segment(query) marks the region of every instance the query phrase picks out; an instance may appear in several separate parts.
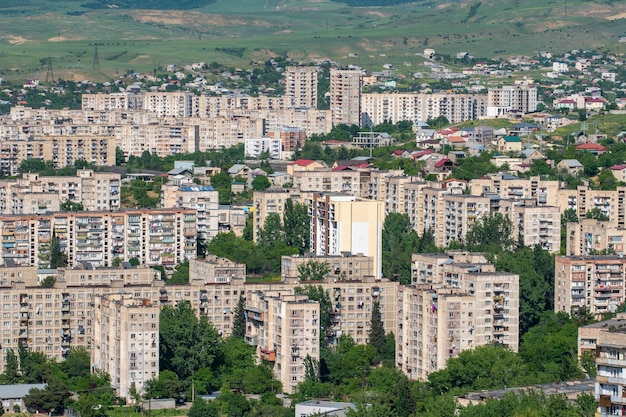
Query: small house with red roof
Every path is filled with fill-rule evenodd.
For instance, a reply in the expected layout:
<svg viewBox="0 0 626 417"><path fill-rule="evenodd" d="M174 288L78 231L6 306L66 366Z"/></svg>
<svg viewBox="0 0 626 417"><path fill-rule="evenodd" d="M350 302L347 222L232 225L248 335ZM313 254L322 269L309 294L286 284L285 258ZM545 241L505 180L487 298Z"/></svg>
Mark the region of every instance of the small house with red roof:
<svg viewBox="0 0 626 417"><path fill-rule="evenodd" d="M626 164L620 164L612 166L608 169L610 169L617 180L622 182L626 182Z"/></svg>
<svg viewBox="0 0 626 417"><path fill-rule="evenodd" d="M607 148L601 145L596 143L592 143L588 142L589 143L584 143L576 146L576 150L587 152L591 153L597 156L607 152Z"/></svg>
<svg viewBox="0 0 626 417"><path fill-rule="evenodd" d="M394 150L393 152L392 150L391 156L394 158L412 158L411 152L410 152L406 150Z"/></svg>
<svg viewBox="0 0 626 417"><path fill-rule="evenodd" d="M287 173L292 176L294 175L294 172L305 171L312 171L320 169L326 167L324 163L319 161L306 159L299 159L295 161L287 164Z"/></svg>

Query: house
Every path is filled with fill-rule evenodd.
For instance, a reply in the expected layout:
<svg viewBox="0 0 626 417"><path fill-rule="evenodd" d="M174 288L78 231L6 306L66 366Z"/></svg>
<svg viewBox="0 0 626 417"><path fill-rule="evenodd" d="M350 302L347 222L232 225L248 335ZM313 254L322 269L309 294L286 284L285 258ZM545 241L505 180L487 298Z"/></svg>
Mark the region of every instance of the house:
<svg viewBox="0 0 626 417"><path fill-rule="evenodd" d="M273 173L268 175L268 178L272 186L282 187L287 184L291 184L293 181L293 177L285 172L275 172Z"/></svg>
<svg viewBox="0 0 626 417"><path fill-rule="evenodd" d="M545 156L538 150L534 148L529 148L522 151L522 156L526 162L531 162L536 159L545 159Z"/></svg>
<svg viewBox="0 0 626 417"><path fill-rule="evenodd" d="M311 400L295 404L295 416L299 417L320 416L327 416L342 417L346 416L349 410L356 410L356 404L354 403L325 401L317 400Z"/></svg>
<svg viewBox="0 0 626 417"><path fill-rule="evenodd" d="M19 407L20 412L26 410L23 400L30 390L34 388L42 390L45 389L47 384L13 384L11 385L0 385L0 401L4 410L4 413L12 413Z"/></svg>
<svg viewBox="0 0 626 417"><path fill-rule="evenodd" d="M420 128L415 131L416 137L416 143L417 143L419 147L423 141L431 140L434 139L436 131L433 129L426 129Z"/></svg>
<svg viewBox="0 0 626 417"><path fill-rule="evenodd" d="M412 158L411 154L409 151L405 150L395 150L391 152L391 157L396 158Z"/></svg>
<svg viewBox="0 0 626 417"><path fill-rule="evenodd" d="M584 166L576 159L564 159L557 164L557 169L567 171L570 175L576 176L584 170Z"/></svg>
<svg viewBox="0 0 626 417"><path fill-rule="evenodd" d="M419 145L426 148L432 149L436 151L440 150L442 146L440 140L436 139L431 139L429 140L425 140L420 142Z"/></svg>
<svg viewBox="0 0 626 417"><path fill-rule="evenodd" d="M498 139L497 144L497 150L500 152L522 152L522 141L520 137L516 136L503 136Z"/></svg>
<svg viewBox="0 0 626 417"><path fill-rule="evenodd" d="M235 164L229 168L227 172L232 177L242 176L247 178L250 174L251 172L251 168L246 165L242 164Z"/></svg>
<svg viewBox="0 0 626 417"><path fill-rule="evenodd" d="M588 152L598 156L606 152L607 152L607 148L599 144L595 143L582 143L584 144L577 145L575 149L578 150Z"/></svg>
<svg viewBox="0 0 626 417"><path fill-rule="evenodd" d="M313 160L303 159L299 159L293 162L292 162L287 165L287 173L292 176L294 175L294 172L305 171L312 171L320 169L326 166L323 162Z"/></svg>
<svg viewBox="0 0 626 417"><path fill-rule="evenodd" d="M489 150L488 146L482 143L475 143L468 148L469 155L472 156L477 156L481 154L481 153Z"/></svg>
<svg viewBox="0 0 626 417"><path fill-rule="evenodd" d="M620 165L615 165L610 167L609 169L610 169L617 180L622 182L626 182L626 164L618 164Z"/></svg>

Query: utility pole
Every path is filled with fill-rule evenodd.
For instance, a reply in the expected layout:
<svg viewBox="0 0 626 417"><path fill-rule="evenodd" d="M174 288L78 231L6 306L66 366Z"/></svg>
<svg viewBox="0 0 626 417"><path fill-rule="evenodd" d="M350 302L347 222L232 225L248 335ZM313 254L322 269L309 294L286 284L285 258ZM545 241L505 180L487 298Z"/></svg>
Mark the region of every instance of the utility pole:
<svg viewBox="0 0 626 417"><path fill-rule="evenodd" d="M48 61L48 66L46 76L46 82L54 82L54 77L52 64L52 60L51 56L49 56Z"/></svg>
<svg viewBox="0 0 626 417"><path fill-rule="evenodd" d="M93 63L92 67L95 68L99 68L100 65L99 62L98 48L96 44L95 48L95 52L94 56Z"/></svg>

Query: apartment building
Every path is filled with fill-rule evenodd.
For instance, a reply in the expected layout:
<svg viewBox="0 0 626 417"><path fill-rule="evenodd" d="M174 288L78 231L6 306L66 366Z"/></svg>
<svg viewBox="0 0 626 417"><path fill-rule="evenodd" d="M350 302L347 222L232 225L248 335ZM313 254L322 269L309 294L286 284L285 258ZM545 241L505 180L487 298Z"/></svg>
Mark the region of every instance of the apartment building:
<svg viewBox="0 0 626 417"><path fill-rule="evenodd" d="M76 161L81 160L100 166L115 165L115 142L111 137L91 135L93 136L36 136L30 140L22 140L10 139L4 140L0 146L0 170L3 176L18 176L20 163L28 159L39 159L52 161L55 168L63 168L69 166L73 166Z"/></svg>
<svg viewBox="0 0 626 417"><path fill-rule="evenodd" d="M191 92L142 92L143 104L143 109L147 111L155 114L159 117L166 117L171 116L180 118L185 117L190 117L195 115L194 107L195 95Z"/></svg>
<svg viewBox="0 0 626 417"><path fill-rule="evenodd" d="M394 122L401 121L422 122L435 119L441 116L445 117L452 123L458 123L469 120L475 120L486 115L487 103L487 95L481 94L433 94L411 93L370 93L362 95L361 103L363 116L363 123L377 125L389 120Z"/></svg>
<svg viewBox="0 0 626 417"><path fill-rule="evenodd" d="M116 145L124 151L125 156L139 156L147 151L158 156L163 157L179 153L191 153L200 149L200 131L198 125L181 121L176 121L170 122L166 120L162 120L158 123L150 124L125 124L117 127L115 131L115 139Z"/></svg>
<svg viewBox="0 0 626 417"><path fill-rule="evenodd" d="M623 256L626 242L626 229L618 227L615 223L607 221L600 221L593 219L581 219L577 222L567 223L566 256L587 256L595 254L608 253L613 253Z"/></svg>
<svg viewBox="0 0 626 417"><path fill-rule="evenodd" d="M293 108L317 108L318 80L318 73L319 69L316 67L294 66L287 66L285 69L285 97L287 106Z"/></svg>
<svg viewBox="0 0 626 417"><path fill-rule="evenodd" d="M374 263L372 258L358 254L354 255L350 253L346 252L339 255L317 256L312 253L306 253L302 255L283 256L281 262L281 275L285 281L295 281L299 279L299 267L304 264L311 261L326 263L329 268L328 276L334 279L349 280L359 277L374 276Z"/></svg>
<svg viewBox="0 0 626 417"><path fill-rule="evenodd" d="M125 262L135 257L147 265L161 265L170 270L184 260L196 257L196 211L188 209L157 209L155 210L127 210L115 212L75 212L49 213L41 215L0 215L0 229L2 233L2 247L0 253L3 263L12 262L18 265L48 267L51 259L50 248L53 234L60 250L67 258L68 265L74 266L82 262L88 262L98 266L111 266L116 258Z"/></svg>
<svg viewBox="0 0 626 417"><path fill-rule="evenodd" d="M343 193L363 198L366 185L369 180L369 169L343 170L335 170L328 168L323 169L311 170L300 170L293 172L293 187L303 192L320 192Z"/></svg>
<svg viewBox="0 0 626 417"><path fill-rule="evenodd" d="M101 93L97 94L82 94L82 110L100 111L105 112L116 110L138 110L143 108L143 101L141 96L134 93L126 92L120 92L116 93L109 93L105 94Z"/></svg>
<svg viewBox="0 0 626 417"><path fill-rule="evenodd" d="M596 345L596 363L597 371L595 387L595 398L598 403L597 415L602 417L607 416L626 415L626 328L621 327L619 328L611 328L599 333Z"/></svg>
<svg viewBox="0 0 626 417"><path fill-rule="evenodd" d="M203 258L189 259L189 271L190 279L199 285L201 281L205 284L221 284L234 282L236 280L241 280L245 281L246 273L246 265L237 263L224 258L209 254Z"/></svg>
<svg viewBox="0 0 626 417"><path fill-rule="evenodd" d="M536 86L530 85L519 85L503 86L495 88L489 88L487 96L487 117L497 117L512 112L516 112L524 114L536 111L538 102L537 95L537 90Z"/></svg>
<svg viewBox="0 0 626 417"><path fill-rule="evenodd" d="M245 156L252 158L257 158L266 153L273 159L282 159L282 151L283 141L279 138L262 137L264 138L250 138L245 140L244 144Z"/></svg>
<svg viewBox="0 0 626 417"><path fill-rule="evenodd" d="M361 254L374 258L374 277L381 278L381 262L382 228L385 216L383 202L379 201L360 199L349 195L328 193L316 193L308 200L310 223L310 249L317 255L338 255L343 252L349 252L353 254Z"/></svg>
<svg viewBox="0 0 626 417"><path fill-rule="evenodd" d="M184 185L182 186L169 183L161 186L161 207L166 208L181 208L195 210L196 214L196 218L197 236L200 244L205 245L219 233L219 193L213 187L196 185Z"/></svg>
<svg viewBox="0 0 626 417"><path fill-rule="evenodd" d="M145 382L158 377L159 371L159 319L160 307L149 300L121 294L113 294L94 297L93 338L91 352L91 366L94 371L103 371L111 377L111 384L115 387L116 395L131 400L129 391L133 386L139 394L143 394Z"/></svg>
<svg viewBox="0 0 626 417"><path fill-rule="evenodd" d="M305 130L301 128L284 126L282 129L275 131L269 131L268 136L275 139L280 139L282 144L282 151L289 152L295 151L301 149L306 144L307 134Z"/></svg>
<svg viewBox="0 0 626 417"><path fill-rule="evenodd" d="M610 256L588 256L584 257L572 256L557 256L555 262L555 312L562 311L570 313L584 307L599 319L604 314L614 312L624 300L625 267L626 261L621 257L612 255Z"/></svg>
<svg viewBox="0 0 626 417"><path fill-rule="evenodd" d="M223 149L232 147L245 142L246 139L258 138L263 136L265 132L265 126L264 119L250 116L222 116L206 120L199 120L198 125L199 136L198 145L198 150L204 152L211 149Z"/></svg>
<svg viewBox="0 0 626 417"><path fill-rule="evenodd" d="M456 258L463 260L479 255L464 254L448 255L446 260L442 254L435 254L430 262L431 270L433 265L439 265L442 274L434 273L430 277L418 275L418 282L432 281L432 283L418 283L398 288L398 302L399 316L396 343L396 364L411 379L427 380L429 374L445 368L447 360L456 356L464 350L491 343L500 343L516 351L518 347L519 309L519 275L493 271L493 265L480 265L469 263L456 264ZM429 254L419 255L426 265Z"/></svg>
<svg viewBox="0 0 626 417"><path fill-rule="evenodd" d="M560 190L558 193L558 205L562 212L568 209L573 209L576 213L579 219L585 218L587 212L597 209L604 215L608 217L611 222L622 228L626 227L626 186L618 186L616 190L594 190L589 186L578 186L576 190Z"/></svg>
<svg viewBox="0 0 626 417"><path fill-rule="evenodd" d="M512 238L521 237L523 242L524 246L532 247L536 245L540 245L542 249L546 250L552 253L556 253L560 251L561 234L561 214L559 208L554 206L537 206L536 200L530 199L521 201L512 200L500 200L500 212L511 219L513 227L512 234Z"/></svg>
<svg viewBox="0 0 626 417"><path fill-rule="evenodd" d="M297 384L305 380L305 360L307 356L314 360L319 360L320 314L320 306L318 302L310 300L304 295L289 295L273 291L253 292L246 307L247 319L246 337L250 344L256 345L258 357L263 361L273 363L274 377L281 382L283 392L294 393L296 389Z"/></svg>
<svg viewBox="0 0 626 417"><path fill-rule="evenodd" d="M267 216L271 213L277 213L282 220L285 207L285 202L290 199L295 203L299 203L302 199L302 195L296 189L289 189L272 187L264 191L255 191L253 194L253 200L252 204L254 220L253 237L254 242L257 242L259 231L264 226Z"/></svg>
<svg viewBox="0 0 626 417"><path fill-rule="evenodd" d="M463 242L467 233L481 217L490 213L490 199L487 197L482 197L465 194L455 194L449 193L441 196L443 200L443 218L441 219L443 223L443 234L439 235L435 232L435 242L439 242L439 246L447 247L453 242ZM431 230L437 231L441 230L441 227L437 227ZM430 219L433 215L431 208ZM437 219L437 213L434 218Z"/></svg>
<svg viewBox="0 0 626 417"><path fill-rule="evenodd" d="M497 173L499 174L490 174L484 177L470 181L469 188L470 194L479 196L482 195L497 194L501 199L521 200L534 199L538 205L551 206L558 206L563 211L563 207L559 201L559 196L562 191L562 186L559 181L543 180L538 176L527 178L521 178L507 174Z"/></svg>
<svg viewBox="0 0 626 417"><path fill-rule="evenodd" d="M362 85L361 76L361 71L354 69L344 69L330 68L330 105L332 125L344 124L361 126L361 89Z"/></svg>

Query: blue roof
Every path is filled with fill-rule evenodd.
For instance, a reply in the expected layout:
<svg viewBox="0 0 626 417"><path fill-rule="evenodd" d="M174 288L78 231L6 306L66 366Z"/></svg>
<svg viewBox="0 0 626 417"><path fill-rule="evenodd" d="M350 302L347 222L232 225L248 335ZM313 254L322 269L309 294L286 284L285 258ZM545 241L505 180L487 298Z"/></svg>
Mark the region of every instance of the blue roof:
<svg viewBox="0 0 626 417"><path fill-rule="evenodd" d="M20 399L24 397L31 389L35 388L43 390L48 384L14 384L12 385L0 385L0 399Z"/></svg>
<svg viewBox="0 0 626 417"><path fill-rule="evenodd" d="M183 186L179 187L180 192L181 191L188 192L209 191L214 191L214 188L210 186L193 185L195 186Z"/></svg>
<svg viewBox="0 0 626 417"><path fill-rule="evenodd" d="M503 137L506 142L521 143L522 141L520 137L516 136L503 136Z"/></svg>

